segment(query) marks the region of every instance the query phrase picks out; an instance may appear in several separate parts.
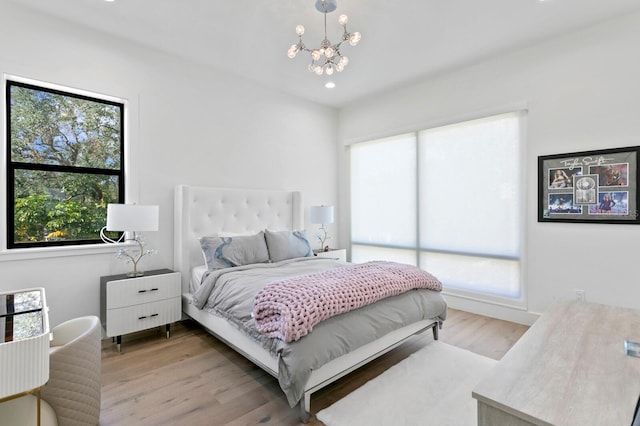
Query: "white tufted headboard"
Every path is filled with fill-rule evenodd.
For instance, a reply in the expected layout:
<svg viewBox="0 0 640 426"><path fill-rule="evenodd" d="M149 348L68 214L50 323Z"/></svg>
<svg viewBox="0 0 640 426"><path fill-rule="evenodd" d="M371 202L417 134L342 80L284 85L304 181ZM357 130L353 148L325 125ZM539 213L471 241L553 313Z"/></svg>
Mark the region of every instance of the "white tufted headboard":
<svg viewBox="0 0 640 426"><path fill-rule="evenodd" d="M180 185L175 188L174 221L174 270L182 272L182 293L188 292L192 267L205 264L198 239L203 236L219 233L242 234L254 233L264 229L277 230L287 230L304 229L304 217L302 193L293 191L250 190L242 189L231 189Z"/></svg>

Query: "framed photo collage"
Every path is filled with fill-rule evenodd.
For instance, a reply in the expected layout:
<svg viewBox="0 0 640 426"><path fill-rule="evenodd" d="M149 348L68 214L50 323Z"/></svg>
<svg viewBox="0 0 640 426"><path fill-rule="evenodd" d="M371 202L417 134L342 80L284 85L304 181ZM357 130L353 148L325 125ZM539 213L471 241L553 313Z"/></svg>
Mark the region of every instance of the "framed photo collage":
<svg viewBox="0 0 640 426"><path fill-rule="evenodd" d="M538 222L574 222L632 224L640 223L637 204L638 178L638 157L640 147L630 147L542 156L538 157L538 196Z"/></svg>

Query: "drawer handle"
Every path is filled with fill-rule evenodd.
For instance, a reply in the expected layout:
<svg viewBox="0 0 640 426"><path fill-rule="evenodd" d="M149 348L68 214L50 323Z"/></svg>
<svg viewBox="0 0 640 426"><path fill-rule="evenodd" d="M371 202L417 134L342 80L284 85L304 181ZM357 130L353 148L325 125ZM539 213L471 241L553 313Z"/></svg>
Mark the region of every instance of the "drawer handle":
<svg viewBox="0 0 640 426"><path fill-rule="evenodd" d="M137 318L140 320L142 320L147 318L151 318L155 317L159 315L158 313L154 313L147 317L148 316L142 316Z"/></svg>
<svg viewBox="0 0 640 426"><path fill-rule="evenodd" d="M152 288L149 290L138 290L138 293L144 293L148 291L150 292L154 291L158 291L160 289L158 288Z"/></svg>

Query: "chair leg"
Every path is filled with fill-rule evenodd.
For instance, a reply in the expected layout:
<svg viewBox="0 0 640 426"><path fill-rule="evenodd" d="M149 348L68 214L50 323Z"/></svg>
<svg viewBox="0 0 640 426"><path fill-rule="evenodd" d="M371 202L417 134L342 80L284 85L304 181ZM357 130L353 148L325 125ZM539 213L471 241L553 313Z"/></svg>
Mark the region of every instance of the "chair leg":
<svg viewBox="0 0 640 426"><path fill-rule="evenodd" d="M40 426L41 424L41 391L39 388L36 392L37 394L37 425Z"/></svg>

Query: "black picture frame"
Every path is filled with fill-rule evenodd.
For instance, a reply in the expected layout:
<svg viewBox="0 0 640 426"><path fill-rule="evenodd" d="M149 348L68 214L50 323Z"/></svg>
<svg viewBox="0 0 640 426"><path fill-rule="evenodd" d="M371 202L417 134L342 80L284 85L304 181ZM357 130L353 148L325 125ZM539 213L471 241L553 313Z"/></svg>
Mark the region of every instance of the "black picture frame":
<svg viewBox="0 0 640 426"><path fill-rule="evenodd" d="M640 146L587 151L542 156L538 156L538 222L604 223L611 224L640 224L640 216L638 212L638 189L640 185L640 177L638 173L638 165Z"/></svg>

